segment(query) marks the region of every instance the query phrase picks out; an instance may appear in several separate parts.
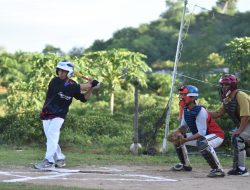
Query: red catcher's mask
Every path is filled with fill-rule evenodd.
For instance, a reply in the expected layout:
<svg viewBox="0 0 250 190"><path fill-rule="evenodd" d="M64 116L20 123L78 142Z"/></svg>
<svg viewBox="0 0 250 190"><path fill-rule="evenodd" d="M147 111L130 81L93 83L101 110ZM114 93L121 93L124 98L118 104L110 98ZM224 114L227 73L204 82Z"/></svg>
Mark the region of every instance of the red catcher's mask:
<svg viewBox="0 0 250 190"><path fill-rule="evenodd" d="M185 106L185 104L183 100L179 100L179 110L178 119L181 120L183 111Z"/></svg>
<svg viewBox="0 0 250 190"><path fill-rule="evenodd" d="M236 90L237 88L238 81L235 75L229 74L225 74L227 75L222 76L219 81L220 86L219 89L219 93L221 101L222 101L230 95L232 91Z"/></svg>

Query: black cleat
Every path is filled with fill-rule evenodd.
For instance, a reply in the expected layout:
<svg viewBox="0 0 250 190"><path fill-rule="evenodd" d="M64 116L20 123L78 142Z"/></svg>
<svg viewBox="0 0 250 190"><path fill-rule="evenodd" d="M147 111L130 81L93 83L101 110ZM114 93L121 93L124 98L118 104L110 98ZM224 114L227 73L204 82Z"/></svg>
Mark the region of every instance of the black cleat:
<svg viewBox="0 0 250 190"><path fill-rule="evenodd" d="M180 163L177 164L173 167L172 168L173 171L192 171L192 167L191 166L187 166Z"/></svg>
<svg viewBox="0 0 250 190"><path fill-rule="evenodd" d="M230 172L229 170L227 174L229 175L242 176L244 177L249 175L248 171L246 170L248 169L242 170L241 169L237 167L236 169L231 169Z"/></svg>
<svg viewBox="0 0 250 190"><path fill-rule="evenodd" d="M213 178L218 177L224 177L225 176L225 172L221 169L212 169L208 175L206 176L209 177Z"/></svg>

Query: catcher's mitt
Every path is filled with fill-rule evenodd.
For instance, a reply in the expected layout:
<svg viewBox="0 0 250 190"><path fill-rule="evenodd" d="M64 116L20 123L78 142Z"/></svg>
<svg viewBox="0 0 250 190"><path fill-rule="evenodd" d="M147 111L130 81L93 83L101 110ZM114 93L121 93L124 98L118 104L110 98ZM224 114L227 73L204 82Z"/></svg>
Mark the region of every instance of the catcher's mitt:
<svg viewBox="0 0 250 190"><path fill-rule="evenodd" d="M168 137L168 141L173 143L174 145L179 146L182 144L183 144L183 140L184 138L183 134L179 131L177 131L179 130L175 131L169 134Z"/></svg>

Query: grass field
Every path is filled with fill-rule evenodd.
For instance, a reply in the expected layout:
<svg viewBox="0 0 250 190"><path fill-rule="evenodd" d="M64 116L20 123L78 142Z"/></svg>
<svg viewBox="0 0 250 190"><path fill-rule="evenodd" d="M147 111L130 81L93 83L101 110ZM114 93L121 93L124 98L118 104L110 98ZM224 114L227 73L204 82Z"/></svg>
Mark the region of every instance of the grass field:
<svg viewBox="0 0 250 190"><path fill-rule="evenodd" d="M129 154L107 154L93 153L92 154L93 150L80 148L81 147L74 147L63 147L64 154L66 154L68 166L87 165L134 165L170 165L178 162L177 157L172 147L170 147L168 153L165 155L159 154L155 156L142 155L136 156ZM0 149L0 166L28 166L40 161L44 158L45 149L36 146L24 147L16 147L2 146ZM200 167L206 165L206 161L196 152L193 152L188 155L193 166ZM224 167L230 167L232 164L232 157L228 155L222 154L218 154L219 158L221 162ZM247 160L247 166L250 167L249 157Z"/></svg>
<svg viewBox="0 0 250 190"><path fill-rule="evenodd" d="M72 167L88 165L97 165L101 166L114 165L143 165L168 167L179 161L178 160L172 148L167 155L163 155L151 156L145 155L135 156L131 154L127 155L107 154L94 154L87 150L83 151L81 148L73 147L64 147L64 152L67 157L67 166ZM4 168L8 167L12 168L19 167L32 167L33 164L42 160L45 150L35 146L29 147L15 148L17 147L2 146L0 149L0 167ZM78 188L57 186L47 185L35 185L23 183L0 183L0 189L8 190L11 189L27 190L31 189L40 190L62 190L67 189L71 190L76 189L85 189L83 188ZM204 159L198 154L190 154L190 160L193 166L193 167L200 168L208 167L208 166ZM232 163L232 157L224 155L219 155L220 160L224 168L230 168ZM247 167L250 168L250 160L248 157L247 162Z"/></svg>

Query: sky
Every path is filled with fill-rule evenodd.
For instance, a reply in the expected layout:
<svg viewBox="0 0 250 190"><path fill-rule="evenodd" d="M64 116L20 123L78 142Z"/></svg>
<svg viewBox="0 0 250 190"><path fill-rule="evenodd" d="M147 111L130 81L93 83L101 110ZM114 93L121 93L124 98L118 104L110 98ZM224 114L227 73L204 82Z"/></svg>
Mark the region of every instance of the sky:
<svg viewBox="0 0 250 190"><path fill-rule="evenodd" d="M137 27L142 24L150 22L159 18L160 16L167 8L164 0L0 0L0 47L4 47L7 52L13 53L17 51L37 52L41 52L45 47L48 44L61 49L62 51L67 52L74 47L80 47L87 48L96 40L107 40L112 37L113 33L120 29L127 27ZM195 5L209 9L215 5L216 0L188 0L188 6L192 11ZM250 11L250 0L238 0L238 8L240 12ZM195 11L198 11L199 7L195 7Z"/></svg>

